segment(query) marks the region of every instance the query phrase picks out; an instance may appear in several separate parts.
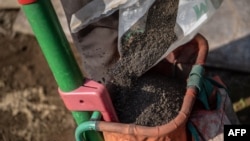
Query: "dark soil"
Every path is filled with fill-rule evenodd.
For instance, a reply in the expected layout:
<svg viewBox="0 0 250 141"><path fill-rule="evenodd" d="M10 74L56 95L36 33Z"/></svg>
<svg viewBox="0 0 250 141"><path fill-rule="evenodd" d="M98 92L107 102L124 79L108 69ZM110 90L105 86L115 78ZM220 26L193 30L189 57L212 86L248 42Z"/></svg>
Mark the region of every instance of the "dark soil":
<svg viewBox="0 0 250 141"><path fill-rule="evenodd" d="M181 85L177 83L175 79L169 80L168 78L158 75L147 74L141 77L140 76L148 70L167 50L171 44L176 40L176 36L174 32L174 28L177 14L178 5L178 1L174 0L156 0L156 1L149 10L147 18L145 31L142 33L136 31L130 30L124 35L121 42L122 42L121 58L111 69L112 76L114 76L112 81L116 88L114 89L117 91L111 94L115 96L113 100L120 121L124 123L133 123L141 125L150 126L162 125L162 124L166 123L172 119L177 115L181 105L185 86L181 88Z"/></svg>
<svg viewBox="0 0 250 141"><path fill-rule="evenodd" d="M171 44L177 39L174 30L175 23L177 14L178 4L178 0L156 0L156 1L149 10L146 24L146 28L144 33L140 33L135 31L128 31L122 39L122 44L121 57L119 62L115 65L111 69L112 76L115 76L116 83L129 83L130 78L137 77L141 75L151 67L167 50Z"/></svg>
<svg viewBox="0 0 250 141"><path fill-rule="evenodd" d="M167 123L175 117L176 117L180 109L183 99L185 92L185 83L181 82L174 78L169 78L163 75L151 73L147 73L136 79L132 81L131 85L117 85L113 88L111 93L113 97L113 102L120 122L125 123L134 123L140 125L149 126L153 126L162 125Z"/></svg>

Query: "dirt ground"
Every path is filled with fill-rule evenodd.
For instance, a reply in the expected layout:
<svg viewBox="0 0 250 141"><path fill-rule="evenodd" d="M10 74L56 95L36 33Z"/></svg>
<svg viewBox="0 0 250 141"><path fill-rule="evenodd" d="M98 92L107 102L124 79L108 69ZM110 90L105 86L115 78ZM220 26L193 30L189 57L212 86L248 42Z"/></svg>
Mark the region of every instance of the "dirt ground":
<svg viewBox="0 0 250 141"><path fill-rule="evenodd" d="M69 111L66 110L57 92L57 86L48 66L34 37L17 33L11 32L11 26L17 12L16 10L9 10L7 11L0 11L0 120L0 140L3 141L49 141L47 140L56 141L60 140L63 141L74 140L74 122Z"/></svg>
<svg viewBox="0 0 250 141"><path fill-rule="evenodd" d="M13 10L9 10L7 11L0 11L0 141L62 141L67 141L74 140L74 132L75 124L71 116L70 112L66 110L57 92L57 86L38 45L34 37L17 33L11 32L11 24L15 18L17 11ZM249 91L250 75L237 72L232 72L228 70L223 70L211 68L208 68L212 73L219 74L224 81L228 86L231 93L230 98L231 96L233 102L237 101L241 98L249 97ZM237 113L241 123L250 124L250 109L247 108Z"/></svg>

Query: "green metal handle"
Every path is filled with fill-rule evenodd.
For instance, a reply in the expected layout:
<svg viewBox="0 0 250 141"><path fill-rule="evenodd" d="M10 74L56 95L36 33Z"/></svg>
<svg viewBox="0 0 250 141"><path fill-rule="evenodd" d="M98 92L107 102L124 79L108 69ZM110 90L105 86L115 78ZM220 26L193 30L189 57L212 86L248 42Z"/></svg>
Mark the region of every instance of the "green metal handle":
<svg viewBox="0 0 250 141"><path fill-rule="evenodd" d="M101 119L101 113L98 111L94 111L91 116L90 120L93 121L97 121Z"/></svg>
<svg viewBox="0 0 250 141"><path fill-rule="evenodd" d="M46 59L56 81L60 89L65 92L69 92L81 86L84 82L84 78L71 50L70 46L64 33L61 26L50 0L38 0L33 2L22 5L22 9L24 12L31 26L40 46L43 53ZM74 118L77 124L79 124L90 119L90 112L72 112ZM89 132L85 134L90 141L99 141L103 140L100 134L96 132Z"/></svg>
<svg viewBox="0 0 250 141"><path fill-rule="evenodd" d="M78 126L76 129L75 133L75 137L76 141L85 141L85 140L82 135L83 133L88 131L95 130L96 130L96 122L98 121L88 121L86 122L85 122L79 125Z"/></svg>
<svg viewBox="0 0 250 141"><path fill-rule="evenodd" d="M83 84L84 79L80 70L76 62L72 52L70 49L70 46L60 24L56 14L50 0L38 0L37 2L30 4L21 6L31 26L40 46L45 57L52 72L57 83L62 91L68 92L73 90L77 88Z"/></svg>
<svg viewBox="0 0 250 141"><path fill-rule="evenodd" d="M85 139L84 139L82 135L85 133L90 132L96 131L97 130L96 127L97 121L100 120L101 116L101 113L98 111L94 111L91 116L90 121L84 122L78 125L78 126L75 131L75 137L76 141L83 141L87 138L87 136L85 136Z"/></svg>

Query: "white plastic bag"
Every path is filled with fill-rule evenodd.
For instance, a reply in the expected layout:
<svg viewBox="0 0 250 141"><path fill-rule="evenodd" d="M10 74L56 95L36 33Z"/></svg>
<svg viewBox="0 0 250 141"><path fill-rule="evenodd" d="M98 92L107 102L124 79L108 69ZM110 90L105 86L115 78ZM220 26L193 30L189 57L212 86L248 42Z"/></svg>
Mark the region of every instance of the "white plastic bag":
<svg viewBox="0 0 250 141"><path fill-rule="evenodd" d="M164 58L170 53L178 47L186 43L192 39L198 32L202 25L213 16L213 15L220 6L222 4L223 0L179 0L178 12L177 15L176 19L175 32L177 36L178 39L170 46L167 52L163 53L163 56L156 61L154 65L150 66L146 71L151 68ZM124 9L120 11L119 24L119 40L120 40L123 35L127 31L147 12L144 11L148 11L150 7L154 2L153 0L144 0L146 1L142 2L139 0L140 4L137 8L131 10L130 7ZM142 31L145 26L142 22L141 24L141 28L139 29L132 29ZM118 43L118 49L121 50L121 46L119 41ZM128 11L132 14L124 14Z"/></svg>
<svg viewBox="0 0 250 141"><path fill-rule="evenodd" d="M138 0L137 2L130 6L124 7L120 9L119 14L119 22L118 33L119 31L118 40L118 49L121 50L120 47L121 49L120 41L123 35L136 23L137 23L137 29L133 29L133 30L137 30L141 32L143 32L145 28L147 16L147 12L152 5L155 1L156 0ZM141 20L139 19L144 18Z"/></svg>
<svg viewBox="0 0 250 141"><path fill-rule="evenodd" d="M216 11L221 5L223 1L224 0L179 0L178 12L177 15L175 28L175 32L178 38L169 48L167 52L154 64L156 64L161 60L167 56L167 55L178 47L186 43L192 39L198 32L201 27L207 20L211 18ZM152 67L155 65L151 66Z"/></svg>
<svg viewBox="0 0 250 141"><path fill-rule="evenodd" d="M139 0L93 0L79 10L75 13L72 16L70 23L70 27L72 32L75 33L79 31L88 25L101 19L108 16L116 11L116 10L125 8L133 5Z"/></svg>
<svg viewBox="0 0 250 141"><path fill-rule="evenodd" d="M119 53L122 49L120 41L123 36L135 23L139 25L135 27L138 29L131 29L133 30L143 32L146 24L147 13L149 9L156 0L93 0L78 11L72 15L70 26L73 33L77 32L82 29L88 25L101 19L108 16L118 10L119 10L119 16L118 39L118 47ZM157 60L154 65L148 67L146 71L155 65L164 58L171 52L178 47L186 43L192 39L198 32L201 27L215 12L220 6L223 0L179 0L178 12L177 15L175 28L175 32L177 36L177 40L173 43L168 48L167 52L163 53L162 57Z"/></svg>

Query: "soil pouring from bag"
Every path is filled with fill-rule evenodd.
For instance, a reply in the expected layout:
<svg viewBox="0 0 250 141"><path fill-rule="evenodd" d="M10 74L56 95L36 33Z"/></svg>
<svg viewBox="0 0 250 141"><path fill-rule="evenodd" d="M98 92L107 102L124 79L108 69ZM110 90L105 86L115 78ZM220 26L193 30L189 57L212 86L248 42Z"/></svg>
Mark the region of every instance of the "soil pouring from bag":
<svg viewBox="0 0 250 141"><path fill-rule="evenodd" d="M117 64L111 69L112 75L114 77L112 82L113 86L111 93L113 101L119 120L123 123L133 123L146 126L155 126L164 124L176 117L180 109L185 92L185 84L179 82L173 78L167 78L165 75L145 73L167 50L169 47L177 38L174 32L174 28L176 20L178 5L178 0L156 0L156 1L149 10L146 25L145 31L142 33L135 32L130 30L124 35L121 41L122 45L121 53L121 57Z"/></svg>
<svg viewBox="0 0 250 141"><path fill-rule="evenodd" d="M142 33L130 30L122 37L121 42L122 47L120 53L121 57L117 64L112 67L111 70L112 76L115 76L116 83L129 83L130 77L138 77L146 71L160 59L163 54L167 51L169 47L177 38L174 31L178 7L178 0L156 0L149 10L147 18L145 31Z"/></svg>

